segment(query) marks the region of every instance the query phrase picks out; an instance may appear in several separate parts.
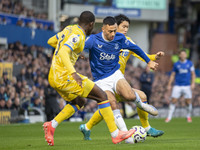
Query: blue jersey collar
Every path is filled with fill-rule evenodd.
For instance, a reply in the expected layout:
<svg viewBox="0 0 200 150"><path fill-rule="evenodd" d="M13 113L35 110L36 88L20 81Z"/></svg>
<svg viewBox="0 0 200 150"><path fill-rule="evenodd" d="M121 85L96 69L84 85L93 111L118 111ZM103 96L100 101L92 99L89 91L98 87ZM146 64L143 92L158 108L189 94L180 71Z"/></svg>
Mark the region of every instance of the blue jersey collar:
<svg viewBox="0 0 200 150"><path fill-rule="evenodd" d="M179 60L181 64L183 64L187 62L187 59L183 60L185 61L181 61Z"/></svg>
<svg viewBox="0 0 200 150"><path fill-rule="evenodd" d="M105 39L102 31L102 34L101 34L104 41L108 42L112 42L114 39L111 41Z"/></svg>

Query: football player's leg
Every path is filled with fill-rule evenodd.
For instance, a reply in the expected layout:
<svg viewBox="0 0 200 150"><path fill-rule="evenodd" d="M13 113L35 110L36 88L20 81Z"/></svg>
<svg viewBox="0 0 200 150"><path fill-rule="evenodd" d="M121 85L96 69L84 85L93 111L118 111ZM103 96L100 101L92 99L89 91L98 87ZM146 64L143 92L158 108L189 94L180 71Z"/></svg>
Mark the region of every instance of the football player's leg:
<svg viewBox="0 0 200 150"><path fill-rule="evenodd" d="M49 122L45 122L43 125L45 133L45 138L49 145L53 146L54 144L54 132L56 127L62 122L70 117L84 105L85 101L85 99L83 98L78 97L76 98L72 101L71 102L71 103L66 105L61 111L53 120ZM75 103L78 101L79 101L79 103Z"/></svg>
<svg viewBox="0 0 200 150"><path fill-rule="evenodd" d="M192 115L192 91L190 86L186 86L185 88L184 86L184 96L186 105L187 115L186 113L187 122L190 122L188 123L192 122L191 113Z"/></svg>
<svg viewBox="0 0 200 150"><path fill-rule="evenodd" d="M168 115L165 121L167 123L171 121L173 114L175 110L177 101L179 97L180 97L182 92L180 87L178 86L174 86L172 90L172 94L171 97L172 97L171 101L169 105Z"/></svg>
<svg viewBox="0 0 200 150"><path fill-rule="evenodd" d="M139 115L140 121L141 122L143 129L144 127L147 132L150 128L150 125L148 119L148 113L141 109L137 107L138 117ZM147 98L145 93L139 90L135 89L132 89L138 93L143 103L147 103Z"/></svg>
<svg viewBox="0 0 200 150"><path fill-rule="evenodd" d="M111 108L112 108L115 120L115 122L118 128L123 131L128 131L128 130L122 116L120 112L119 106L118 105L114 94L110 91L105 91L107 95L110 102Z"/></svg>
<svg viewBox="0 0 200 150"><path fill-rule="evenodd" d="M177 99L176 98L172 98L170 103L169 106L168 115L165 121L166 123L170 122L173 116L174 111L175 111Z"/></svg>
<svg viewBox="0 0 200 150"><path fill-rule="evenodd" d="M187 115L186 113L187 120L189 123L192 122L191 113L192 115L192 106L191 99L186 99L185 102L186 100L186 105Z"/></svg>
<svg viewBox="0 0 200 150"><path fill-rule="evenodd" d="M84 100L86 99L81 97L77 97L73 100L62 109L61 112L53 119L58 123L54 125L56 126L53 125L54 128L56 128L58 124L59 124L65 120L69 118L84 105L86 100Z"/></svg>
<svg viewBox="0 0 200 150"><path fill-rule="evenodd" d="M115 123L120 130L123 131L128 131L127 127L123 118L120 111L119 106L116 99L115 95L110 91L106 91L106 93L110 102L111 107L114 115ZM125 140L125 144L126 143L134 144L133 138L129 137L129 138Z"/></svg>
<svg viewBox="0 0 200 150"><path fill-rule="evenodd" d="M107 100L107 96L106 93L97 86L95 85L94 87L88 96L88 98L92 98L98 101L99 112L102 116L106 123L111 134L113 143L115 144L120 142L126 139L132 135L135 131L136 130L124 131L119 131L115 123L113 114L112 110L110 106L109 100Z"/></svg>
<svg viewBox="0 0 200 150"><path fill-rule="evenodd" d="M100 115L100 110L97 110L86 124L79 125L81 126L79 127L80 131L83 133L84 137L84 140L91 140L90 136L92 127L99 123L103 118L101 114Z"/></svg>
<svg viewBox="0 0 200 150"><path fill-rule="evenodd" d="M154 116L158 115L158 112L156 108L150 105L144 103L143 104L141 99L140 97L136 91L133 91L133 90L129 84L125 79L120 79L117 83L116 90L117 94L124 98L124 99L128 101L132 101L135 102L136 106L149 113Z"/></svg>
<svg viewBox="0 0 200 150"><path fill-rule="evenodd" d="M139 115L140 121L141 123L143 128L144 128L147 133L148 136L157 137L163 135L164 133L163 131L159 130L156 129L151 127L148 119L148 113L141 109L137 107L138 117ZM139 90L135 89L132 89L137 92L141 98L141 99L143 103L147 103L147 97L145 93Z"/></svg>

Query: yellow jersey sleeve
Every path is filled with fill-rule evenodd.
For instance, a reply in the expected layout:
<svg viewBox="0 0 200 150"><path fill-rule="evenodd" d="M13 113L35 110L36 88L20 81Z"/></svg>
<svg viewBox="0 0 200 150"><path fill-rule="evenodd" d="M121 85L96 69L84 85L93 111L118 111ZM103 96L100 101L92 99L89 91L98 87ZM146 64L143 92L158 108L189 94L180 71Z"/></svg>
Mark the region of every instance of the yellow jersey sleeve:
<svg viewBox="0 0 200 150"><path fill-rule="evenodd" d="M119 60L120 68L121 71L124 75L125 71L125 70L127 62L131 55L132 55L141 60L144 61L142 58L133 52L127 49L121 49L120 52ZM154 61L156 60L155 56L157 55L151 55L147 54L147 55L150 59L150 60ZM125 37L134 44L135 44L130 37Z"/></svg>
<svg viewBox="0 0 200 150"><path fill-rule="evenodd" d="M150 55L146 53L146 55L151 59L149 60L155 61L156 59L156 55L155 54L151 55ZM134 53L132 53L133 56L145 62L141 57Z"/></svg>
<svg viewBox="0 0 200 150"><path fill-rule="evenodd" d="M146 53L146 55L151 59L149 60L155 61L156 59L156 55L154 54L155 55L150 55ZM132 51L132 55L137 58L145 62L142 58L133 52ZM133 43L134 44L135 44L130 37L127 37L127 39Z"/></svg>
<svg viewBox="0 0 200 150"><path fill-rule="evenodd" d="M58 33L56 38L58 38L56 49L52 60L51 70L51 76L61 77L64 78L63 75L67 75L72 73L75 72L74 66L81 52L83 51L85 43L85 34L82 28L81 29L78 25L74 25L72 26L68 26L60 32Z"/></svg>
<svg viewBox="0 0 200 150"><path fill-rule="evenodd" d="M76 50L82 43L83 39L82 36L81 36L78 34L76 34L72 33L65 42L64 45L68 46L72 51Z"/></svg>
<svg viewBox="0 0 200 150"><path fill-rule="evenodd" d="M52 37L50 38L49 39L47 43L51 46L55 48L56 48L58 40L58 38L57 34Z"/></svg>

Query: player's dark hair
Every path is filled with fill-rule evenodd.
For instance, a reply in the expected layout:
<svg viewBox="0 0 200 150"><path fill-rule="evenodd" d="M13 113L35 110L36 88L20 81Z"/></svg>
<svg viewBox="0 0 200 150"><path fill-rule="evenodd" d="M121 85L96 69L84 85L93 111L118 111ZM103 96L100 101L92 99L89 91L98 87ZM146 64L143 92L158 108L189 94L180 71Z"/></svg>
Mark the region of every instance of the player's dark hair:
<svg viewBox="0 0 200 150"><path fill-rule="evenodd" d="M181 49L178 51L178 55L179 54L183 52L187 53L185 49Z"/></svg>
<svg viewBox="0 0 200 150"><path fill-rule="evenodd" d="M83 11L80 16L79 19L79 24L88 24L92 22L95 22L95 17L93 13L89 11Z"/></svg>
<svg viewBox="0 0 200 150"><path fill-rule="evenodd" d="M116 20L117 25L120 25L123 21L127 21L130 25L130 19L126 16L122 14L120 14L114 17Z"/></svg>
<svg viewBox="0 0 200 150"><path fill-rule="evenodd" d="M113 25L117 22L116 21L115 18L110 16L109 16L105 18L104 17L103 24L104 25L110 25L108 26Z"/></svg>

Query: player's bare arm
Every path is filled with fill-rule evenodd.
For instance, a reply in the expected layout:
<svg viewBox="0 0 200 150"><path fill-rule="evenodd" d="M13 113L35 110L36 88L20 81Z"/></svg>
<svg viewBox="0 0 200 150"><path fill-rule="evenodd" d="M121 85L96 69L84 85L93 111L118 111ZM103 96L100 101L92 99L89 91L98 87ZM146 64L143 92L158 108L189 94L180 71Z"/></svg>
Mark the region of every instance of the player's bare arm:
<svg viewBox="0 0 200 150"><path fill-rule="evenodd" d="M193 90L195 87L195 80L196 76L194 71L192 71L191 74L192 78L191 83L191 89Z"/></svg>
<svg viewBox="0 0 200 150"><path fill-rule="evenodd" d="M170 76L170 78L167 86L167 90L171 90L172 84L172 83L174 80L175 76L175 72L172 72Z"/></svg>

